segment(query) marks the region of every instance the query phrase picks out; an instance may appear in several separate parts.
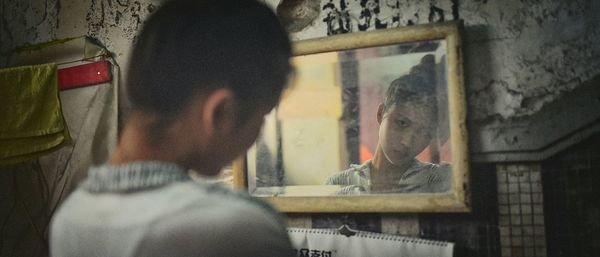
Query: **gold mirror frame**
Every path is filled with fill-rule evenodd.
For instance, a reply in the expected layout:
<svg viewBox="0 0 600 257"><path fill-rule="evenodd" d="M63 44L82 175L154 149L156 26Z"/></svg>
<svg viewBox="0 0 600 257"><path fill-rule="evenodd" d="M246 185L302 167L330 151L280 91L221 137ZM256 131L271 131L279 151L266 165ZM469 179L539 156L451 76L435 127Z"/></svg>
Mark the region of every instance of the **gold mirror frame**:
<svg viewBox="0 0 600 257"><path fill-rule="evenodd" d="M322 38L294 42L294 56L298 56L344 50L381 46L431 40L445 40L446 46L449 124L452 161L452 189L451 193L427 194L362 195L356 196L293 196L259 197L273 204L279 211L289 213L320 213L343 212L349 213L370 212L384 212L389 213L410 212L414 213L423 212L469 212L469 176L468 139L466 125L466 97L463 80L461 33L462 29L462 22L448 22L432 24L339 35ZM243 189L248 187L246 157L234 161L233 167L234 187Z"/></svg>

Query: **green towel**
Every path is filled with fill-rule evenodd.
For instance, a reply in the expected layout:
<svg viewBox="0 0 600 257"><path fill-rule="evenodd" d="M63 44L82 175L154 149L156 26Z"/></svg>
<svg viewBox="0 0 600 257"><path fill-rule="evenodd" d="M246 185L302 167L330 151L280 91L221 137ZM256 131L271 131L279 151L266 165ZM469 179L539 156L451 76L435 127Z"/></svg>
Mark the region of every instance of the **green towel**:
<svg viewBox="0 0 600 257"><path fill-rule="evenodd" d="M58 149L71 140L62 112L58 93L57 68L55 64L37 65L0 69L0 165L17 163L38 157Z"/></svg>

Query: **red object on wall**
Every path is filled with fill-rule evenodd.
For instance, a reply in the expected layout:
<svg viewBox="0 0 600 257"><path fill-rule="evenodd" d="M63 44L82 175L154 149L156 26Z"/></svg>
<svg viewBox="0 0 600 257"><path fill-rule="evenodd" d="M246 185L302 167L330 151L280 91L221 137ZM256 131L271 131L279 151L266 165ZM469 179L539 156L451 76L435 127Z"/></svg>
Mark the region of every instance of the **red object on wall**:
<svg viewBox="0 0 600 257"><path fill-rule="evenodd" d="M60 90L64 90L92 85L107 82L111 80L110 62L105 60L76 66L66 68L62 68L58 70L58 81Z"/></svg>

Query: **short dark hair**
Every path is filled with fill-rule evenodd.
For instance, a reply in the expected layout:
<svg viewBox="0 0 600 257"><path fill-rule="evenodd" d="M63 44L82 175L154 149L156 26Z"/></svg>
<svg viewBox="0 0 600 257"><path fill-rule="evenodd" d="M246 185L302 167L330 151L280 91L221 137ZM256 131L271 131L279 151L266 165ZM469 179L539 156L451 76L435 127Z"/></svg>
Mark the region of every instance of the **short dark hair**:
<svg viewBox="0 0 600 257"><path fill-rule="evenodd" d="M437 110L436 90L436 84L435 57L430 54L424 56L419 64L411 68L410 72L392 81L386 92L383 103L384 111L387 111L396 104L409 103L413 103L429 105L433 110Z"/></svg>
<svg viewBox="0 0 600 257"><path fill-rule="evenodd" d="M131 55L127 77L127 93L133 110L175 116L185 108L195 94L224 86L232 90L239 104L238 110L242 112L242 118L263 103L273 104L277 102L285 84L291 68L289 61L291 54L291 47L288 35L271 9L263 4L252 0L172 0L164 3L148 19L138 37Z"/></svg>

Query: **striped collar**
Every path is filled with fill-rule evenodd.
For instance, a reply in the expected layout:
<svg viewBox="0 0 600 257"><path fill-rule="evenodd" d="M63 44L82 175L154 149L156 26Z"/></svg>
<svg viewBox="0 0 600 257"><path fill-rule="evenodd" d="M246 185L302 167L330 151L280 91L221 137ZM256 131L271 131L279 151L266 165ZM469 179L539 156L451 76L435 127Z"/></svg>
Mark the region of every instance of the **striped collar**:
<svg viewBox="0 0 600 257"><path fill-rule="evenodd" d="M188 175L188 171L175 164L155 161L148 161L146 162L136 162L119 165L103 165L90 168L88 176L83 182L81 186L88 191L96 193L109 192L126 192L142 190L159 187L176 182L190 181L191 177Z"/></svg>
<svg viewBox="0 0 600 257"><path fill-rule="evenodd" d="M435 167L435 165L427 163L424 163L414 158L410 167L404 172L399 181L399 182L403 180L413 176L427 168ZM371 172L373 165L372 160L369 160L364 163L360 165L352 165L350 166L360 173L358 174L362 176L369 181L371 177Z"/></svg>

